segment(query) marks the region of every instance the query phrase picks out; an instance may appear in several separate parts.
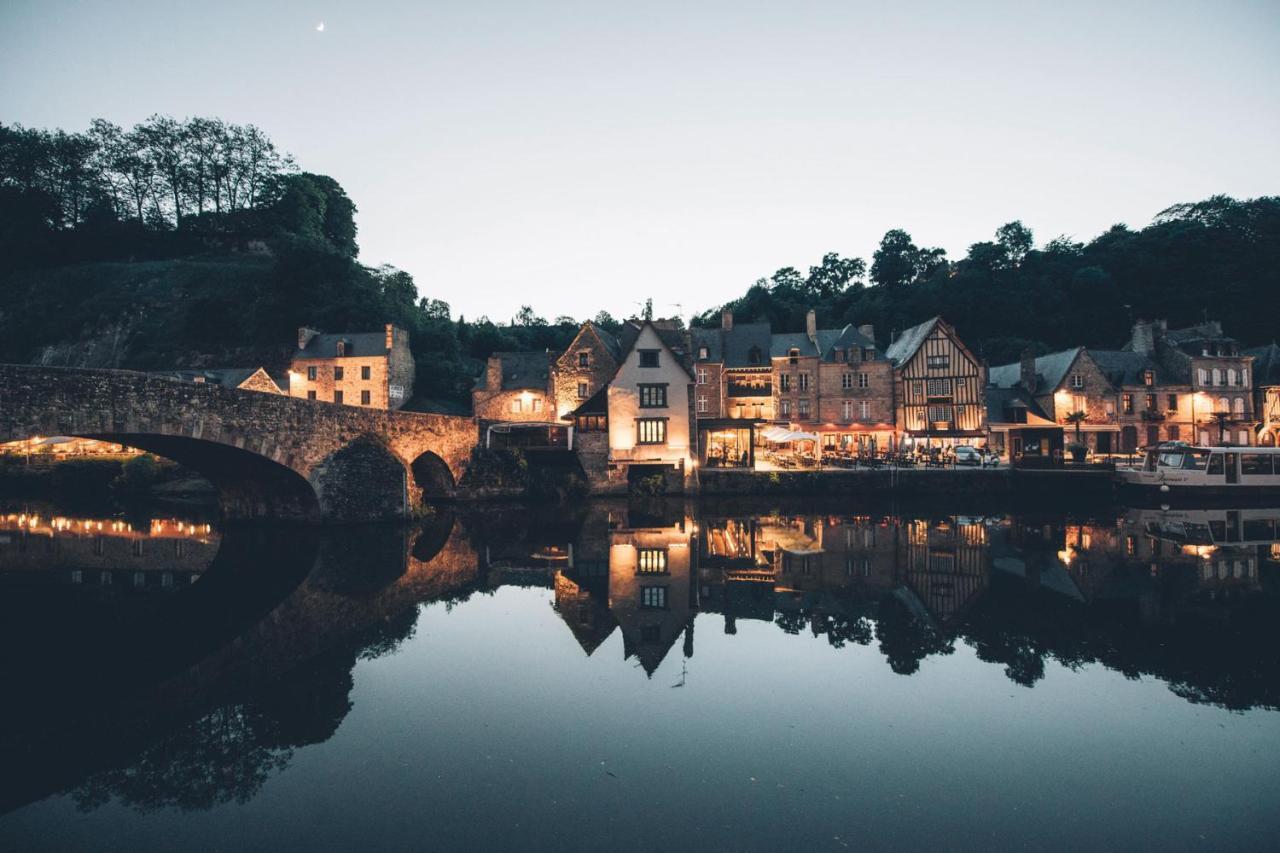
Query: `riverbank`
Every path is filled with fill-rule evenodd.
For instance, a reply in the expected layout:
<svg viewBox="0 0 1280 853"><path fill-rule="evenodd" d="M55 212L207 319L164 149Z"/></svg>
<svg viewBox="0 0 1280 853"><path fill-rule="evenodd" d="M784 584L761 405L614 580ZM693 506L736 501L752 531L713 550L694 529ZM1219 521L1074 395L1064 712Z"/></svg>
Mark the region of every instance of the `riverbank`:
<svg viewBox="0 0 1280 853"><path fill-rule="evenodd" d="M1109 471L1025 470L1006 468L988 469L956 469L798 470L764 472L729 470L702 470L699 475L699 494L706 496L791 495L865 495L869 493L906 496L959 495L1011 496L1047 492L1085 498L1108 498L1114 493L1113 473Z"/></svg>

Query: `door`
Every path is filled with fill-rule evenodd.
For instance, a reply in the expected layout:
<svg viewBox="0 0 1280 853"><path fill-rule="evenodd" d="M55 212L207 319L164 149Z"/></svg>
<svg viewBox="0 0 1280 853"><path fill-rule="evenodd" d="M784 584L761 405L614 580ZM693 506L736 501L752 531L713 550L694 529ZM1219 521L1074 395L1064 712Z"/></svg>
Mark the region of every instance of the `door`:
<svg viewBox="0 0 1280 853"><path fill-rule="evenodd" d="M1229 484L1234 484L1238 483L1238 453L1224 453L1226 482Z"/></svg>

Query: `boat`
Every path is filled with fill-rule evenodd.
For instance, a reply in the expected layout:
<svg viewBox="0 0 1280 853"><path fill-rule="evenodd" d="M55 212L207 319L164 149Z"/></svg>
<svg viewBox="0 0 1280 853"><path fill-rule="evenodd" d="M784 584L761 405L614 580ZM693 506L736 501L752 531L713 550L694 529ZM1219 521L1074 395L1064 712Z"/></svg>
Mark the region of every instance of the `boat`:
<svg viewBox="0 0 1280 853"><path fill-rule="evenodd" d="M1224 495L1280 497L1280 448L1272 447L1195 446L1180 442L1167 442L1148 449L1139 467L1117 469L1116 474L1122 487L1165 494L1204 496Z"/></svg>

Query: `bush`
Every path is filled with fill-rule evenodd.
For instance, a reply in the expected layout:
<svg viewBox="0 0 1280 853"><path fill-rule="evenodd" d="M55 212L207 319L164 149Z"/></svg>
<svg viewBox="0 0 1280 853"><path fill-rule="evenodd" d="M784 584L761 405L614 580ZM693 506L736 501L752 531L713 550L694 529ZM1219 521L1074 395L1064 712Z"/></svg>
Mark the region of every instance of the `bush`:
<svg viewBox="0 0 1280 853"><path fill-rule="evenodd" d="M652 474L638 479L632 483L631 490L634 494L642 496L658 496L665 495L667 491L667 485L666 478L661 474Z"/></svg>
<svg viewBox="0 0 1280 853"><path fill-rule="evenodd" d="M142 454L125 462L118 477L112 483L112 487L119 495L134 496L146 493L160 478L160 470L155 457L150 454Z"/></svg>

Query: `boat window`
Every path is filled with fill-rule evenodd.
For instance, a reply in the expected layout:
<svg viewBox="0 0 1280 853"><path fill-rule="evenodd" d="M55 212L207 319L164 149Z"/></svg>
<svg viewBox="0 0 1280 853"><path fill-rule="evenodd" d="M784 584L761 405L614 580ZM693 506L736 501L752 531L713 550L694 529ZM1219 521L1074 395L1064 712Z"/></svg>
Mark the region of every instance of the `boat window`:
<svg viewBox="0 0 1280 853"><path fill-rule="evenodd" d="M1191 470L1204 470L1208 456L1208 453L1188 453L1184 455L1183 468Z"/></svg>
<svg viewBox="0 0 1280 853"><path fill-rule="evenodd" d="M1269 519L1245 519L1243 523L1243 539L1249 541L1273 541L1276 535L1275 522Z"/></svg>
<svg viewBox="0 0 1280 853"><path fill-rule="evenodd" d="M1241 454L1241 473L1247 475L1268 475L1272 474L1272 456L1265 454Z"/></svg>
<svg viewBox="0 0 1280 853"><path fill-rule="evenodd" d="M1210 533L1215 542L1222 542L1226 540L1226 520L1210 520L1209 525ZM1213 459L1221 460L1221 456L1216 454L1211 459L1211 464Z"/></svg>
<svg viewBox="0 0 1280 853"><path fill-rule="evenodd" d="M1165 452L1160 454L1158 463L1160 467L1178 468L1182 468L1184 454L1180 452Z"/></svg>
<svg viewBox="0 0 1280 853"><path fill-rule="evenodd" d="M1207 473L1211 475L1216 474L1223 474L1224 470L1223 455L1219 453L1215 453L1210 455L1208 462Z"/></svg>

